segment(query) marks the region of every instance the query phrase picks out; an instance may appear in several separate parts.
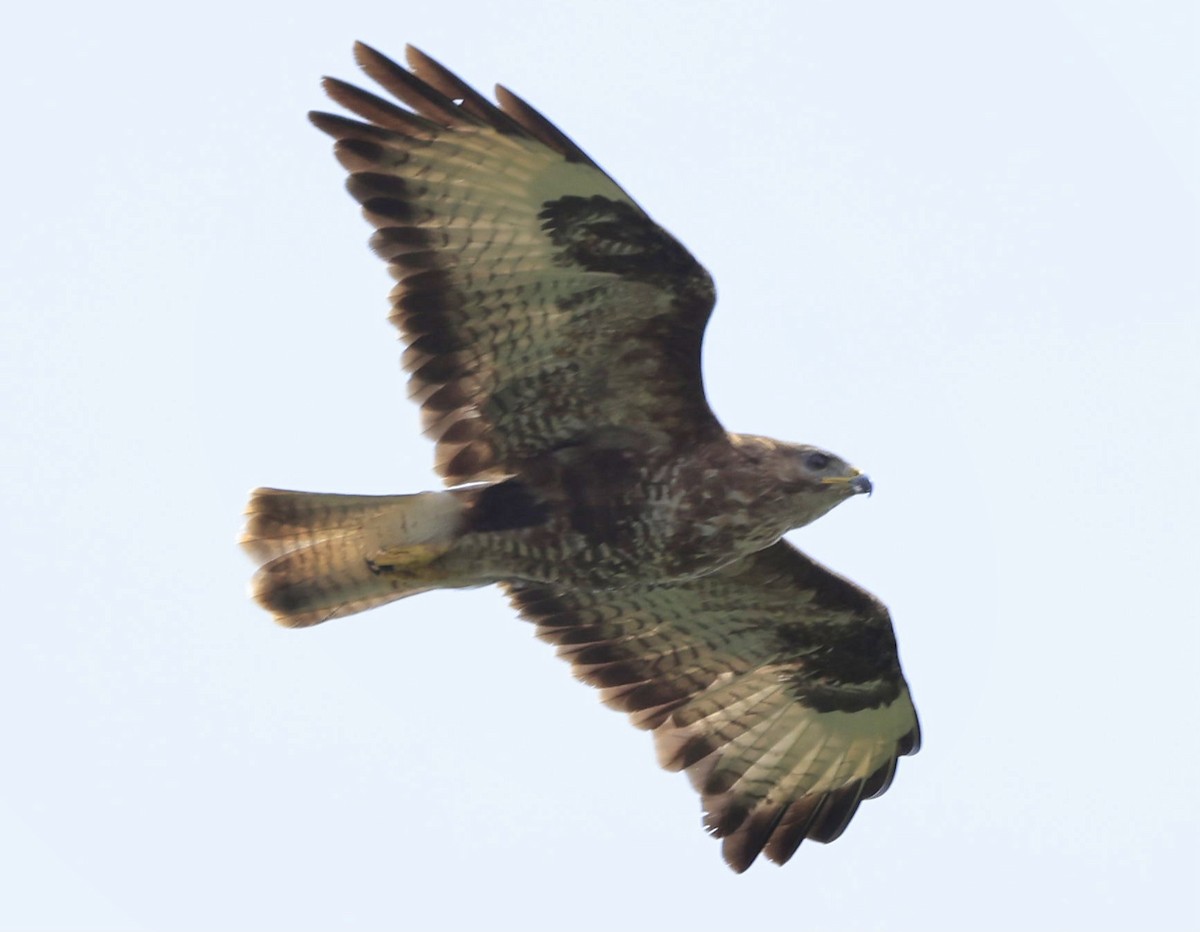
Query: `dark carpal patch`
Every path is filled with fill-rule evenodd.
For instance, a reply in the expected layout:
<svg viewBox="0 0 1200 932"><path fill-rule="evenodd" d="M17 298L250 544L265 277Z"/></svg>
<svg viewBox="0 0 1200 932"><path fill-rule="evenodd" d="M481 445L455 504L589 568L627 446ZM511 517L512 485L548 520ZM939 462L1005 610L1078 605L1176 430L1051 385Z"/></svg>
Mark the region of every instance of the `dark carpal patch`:
<svg viewBox="0 0 1200 932"><path fill-rule="evenodd" d="M560 252L558 258L564 264L576 264L590 271L617 274L655 283L698 275L707 278L702 268L681 244L631 204L594 195L590 197L568 196L544 203L539 215L543 228Z"/></svg>
<svg viewBox="0 0 1200 932"><path fill-rule="evenodd" d="M838 711L851 712L880 707L894 701L900 695L901 675L894 638L890 625L885 621L819 623L803 622L780 624L775 630L777 642L783 655L795 657L796 672L788 677L790 693L804 704L818 711Z"/></svg>

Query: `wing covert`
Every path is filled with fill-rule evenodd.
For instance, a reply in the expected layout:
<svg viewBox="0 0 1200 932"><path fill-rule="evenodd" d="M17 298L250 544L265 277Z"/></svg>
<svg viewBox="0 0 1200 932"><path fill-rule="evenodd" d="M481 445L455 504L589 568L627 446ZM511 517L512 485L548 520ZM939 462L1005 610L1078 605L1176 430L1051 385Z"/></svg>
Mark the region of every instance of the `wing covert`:
<svg viewBox="0 0 1200 932"><path fill-rule="evenodd" d="M898 757L917 751L920 726L900 668L889 613L875 598L782 541L716 574L681 584L589 592L523 584L509 587L515 607L538 626L538 636L556 645L580 679L600 688L604 703L629 714L635 725L653 731L660 764L670 770L684 770L702 797L707 830L723 841L723 854L735 871L744 871L761 852L777 864L786 862L805 838L828 843L842 833L862 800L882 793L891 783Z"/></svg>
<svg viewBox="0 0 1200 932"><path fill-rule="evenodd" d="M366 73L409 109L335 79L325 79L328 95L367 122L324 113L310 114L315 125L336 139L335 154L350 174L347 186L376 230L371 247L388 262L397 284L391 293L392 318L403 334L411 395L421 404L426 432L437 442L436 467L450 485L516 473L522 463L551 449L585 442L590 433L616 425L687 444L722 432L705 399L700 371L700 342L715 299L711 278L684 247L655 223L569 139L521 99L498 87L499 108L427 56L409 47L410 72L360 43L355 55Z"/></svg>

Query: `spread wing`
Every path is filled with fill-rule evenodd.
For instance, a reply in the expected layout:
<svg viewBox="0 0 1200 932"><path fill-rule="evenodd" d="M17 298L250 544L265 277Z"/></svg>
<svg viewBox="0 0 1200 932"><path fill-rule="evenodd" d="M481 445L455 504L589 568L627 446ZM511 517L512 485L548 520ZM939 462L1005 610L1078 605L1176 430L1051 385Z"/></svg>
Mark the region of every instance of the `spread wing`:
<svg viewBox="0 0 1200 932"><path fill-rule="evenodd" d="M322 113L311 114L314 123L337 140L334 153L351 174L347 186L376 230L371 242L399 282L391 292L392 318L404 335L411 394L421 403L426 432L437 441L436 468L449 484L502 477L545 451L581 443L610 427L647 432L666 442L688 444L722 433L703 395L699 348L715 297L710 277L685 248L658 226L568 138L519 98L498 86L496 107L432 59L409 47L409 71L361 43L355 57L366 72L409 110L333 78L324 82L329 96L368 122Z"/></svg>
<svg viewBox="0 0 1200 932"><path fill-rule="evenodd" d="M919 745L919 723L901 671L888 612L878 600L782 541L718 573L683 584L589 592L523 584L510 587L515 607L538 626L538 636L555 644L582 680L601 688L604 703L628 713L636 726L653 730L660 763L669 770L685 770L702 797L707 830L723 840L723 856L736 871L744 871L760 853L782 865L805 838L827 843L841 835L862 800L882 794L891 782L899 756L914 753Z"/></svg>

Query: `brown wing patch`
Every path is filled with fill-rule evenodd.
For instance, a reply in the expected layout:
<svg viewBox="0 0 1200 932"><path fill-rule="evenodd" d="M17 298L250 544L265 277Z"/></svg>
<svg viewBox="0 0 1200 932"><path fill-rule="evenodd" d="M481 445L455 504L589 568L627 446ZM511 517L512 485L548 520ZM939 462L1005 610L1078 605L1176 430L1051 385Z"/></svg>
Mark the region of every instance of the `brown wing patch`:
<svg viewBox="0 0 1200 932"><path fill-rule="evenodd" d="M660 763L669 770L684 770L702 797L705 829L723 840L723 854L734 870L744 871L761 852L778 864L787 861L805 838L828 843L843 832L862 800L880 794L890 785L898 756L915 752L920 742L917 718L900 669L887 611L873 597L782 542L719 573L683 584L595 592L561 591L545 586L510 586L514 606L538 626L538 636L555 644L580 678L601 689L603 702L630 715L635 725L653 730Z"/></svg>
<svg viewBox="0 0 1200 932"><path fill-rule="evenodd" d="M658 226L566 136L515 95L498 88L499 108L427 56L409 49L410 71L361 44L355 51L360 65L404 107L341 81L325 79L329 96L367 122L321 113L311 114L314 123L337 140L334 153L351 174L347 186L376 230L371 244L399 281L391 293L393 319L403 334L411 394L421 405L425 430L437 442L436 467L450 484L495 478L519 472L521 464L559 446L582 443L592 432L610 427L651 430L684 444L722 433L705 399L700 372L700 346L715 297L710 278L685 248Z"/></svg>

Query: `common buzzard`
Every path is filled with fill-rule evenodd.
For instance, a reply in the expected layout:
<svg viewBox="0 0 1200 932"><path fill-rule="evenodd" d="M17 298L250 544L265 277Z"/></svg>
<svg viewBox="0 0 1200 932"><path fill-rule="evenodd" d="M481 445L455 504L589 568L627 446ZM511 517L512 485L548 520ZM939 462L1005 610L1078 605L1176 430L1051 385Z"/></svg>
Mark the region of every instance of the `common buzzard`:
<svg viewBox="0 0 1200 932"><path fill-rule="evenodd" d="M723 857L740 873L760 855L785 863L805 838L827 843L840 835L862 801L888 788L899 758L919 748L918 720L900 668L888 612L876 598L797 551L781 537L872 486L864 474L827 450L725 431L707 405L701 375L701 342L716 297L709 274L574 143L517 95L497 86L497 107L429 57L409 47L407 70L361 43L354 52L361 68L404 106L330 77L323 84L330 97L361 119L315 111L311 121L337 141L334 150L375 233L370 243L395 276L391 318L403 334L405 367L448 490L384 497L255 490L241 543L259 563L253 596L285 626L309 626L432 589L500 584L516 608L610 705L653 734L662 767L686 771L702 798L706 830L723 840Z"/></svg>

